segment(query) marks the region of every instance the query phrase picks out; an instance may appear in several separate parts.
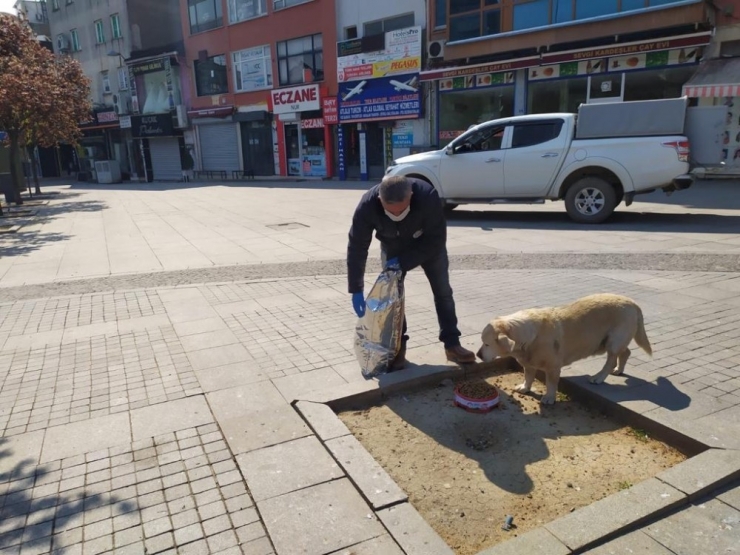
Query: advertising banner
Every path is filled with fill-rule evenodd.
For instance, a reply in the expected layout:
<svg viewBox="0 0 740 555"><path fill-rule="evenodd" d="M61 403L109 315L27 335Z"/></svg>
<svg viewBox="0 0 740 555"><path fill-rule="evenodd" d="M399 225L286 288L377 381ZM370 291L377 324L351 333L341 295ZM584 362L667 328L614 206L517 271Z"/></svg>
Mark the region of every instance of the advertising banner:
<svg viewBox="0 0 740 555"><path fill-rule="evenodd" d="M386 77L356 82L345 83L339 84L339 121L344 122L358 122L376 120L415 118L421 117L421 98L418 74L414 74L401 77Z"/></svg>

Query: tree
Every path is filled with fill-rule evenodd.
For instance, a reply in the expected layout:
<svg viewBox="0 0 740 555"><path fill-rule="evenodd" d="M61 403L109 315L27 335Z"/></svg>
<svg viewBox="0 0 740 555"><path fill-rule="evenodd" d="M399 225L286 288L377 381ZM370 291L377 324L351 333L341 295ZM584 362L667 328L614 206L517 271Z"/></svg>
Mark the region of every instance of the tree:
<svg viewBox="0 0 740 555"><path fill-rule="evenodd" d="M45 147L55 146L62 142L76 143L80 136L79 123L89 119L92 108L89 97L90 83L77 60L64 56L57 57L38 43L26 22L8 14L0 14L0 128L6 132L11 154L11 173L15 189L15 202L20 203L20 193L24 186L20 155L22 147L34 144Z"/></svg>

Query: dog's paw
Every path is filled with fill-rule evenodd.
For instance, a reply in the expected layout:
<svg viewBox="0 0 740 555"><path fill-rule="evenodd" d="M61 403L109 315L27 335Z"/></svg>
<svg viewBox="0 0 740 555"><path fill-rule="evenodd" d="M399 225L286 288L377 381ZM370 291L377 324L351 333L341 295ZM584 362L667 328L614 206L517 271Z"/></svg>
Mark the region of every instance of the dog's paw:
<svg viewBox="0 0 740 555"><path fill-rule="evenodd" d="M621 370L620 372L619 368L615 368L611 373L611 375L618 376L624 375L623 374L624 370Z"/></svg>
<svg viewBox="0 0 740 555"><path fill-rule="evenodd" d="M540 404L545 405L551 405L555 404L556 399L555 395L544 394L540 400Z"/></svg>
<svg viewBox="0 0 740 555"><path fill-rule="evenodd" d="M526 385L526 383L523 383L515 387L515 391L519 392L520 393L529 393L531 389L531 388Z"/></svg>
<svg viewBox="0 0 740 555"><path fill-rule="evenodd" d="M589 381L592 384L600 384L604 382L604 378L600 377L599 375L595 375L590 378Z"/></svg>

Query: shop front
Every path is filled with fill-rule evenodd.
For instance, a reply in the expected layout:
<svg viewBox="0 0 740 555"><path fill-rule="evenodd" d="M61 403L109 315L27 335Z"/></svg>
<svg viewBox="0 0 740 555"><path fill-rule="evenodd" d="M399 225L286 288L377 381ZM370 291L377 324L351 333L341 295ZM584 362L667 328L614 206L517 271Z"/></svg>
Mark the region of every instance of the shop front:
<svg viewBox="0 0 740 555"><path fill-rule="evenodd" d="M405 143L423 135L421 88L420 80L422 33L421 27L410 27L364 38L337 43L337 61L339 88L337 103L338 107L337 150L339 179L358 178L365 180L383 177L386 166L393 160L395 149L408 149L413 146ZM418 120L418 129L403 123L395 134L396 122Z"/></svg>
<svg viewBox="0 0 740 555"><path fill-rule="evenodd" d="M295 87L272 90L270 96L270 107L274 118L273 123L277 133L279 171L280 175L303 177L330 177L332 144L329 124L325 123L323 111L322 92L318 84L310 84Z"/></svg>
<svg viewBox="0 0 740 555"><path fill-rule="evenodd" d="M611 47L550 54L543 54L541 64L528 70L527 85L527 113L576 112L581 103L633 101L675 98L682 96L682 88L695 71L704 45L709 43L709 35L704 32L693 35L619 45Z"/></svg>
<svg viewBox="0 0 740 555"><path fill-rule="evenodd" d="M182 131L176 129L173 122L173 118L171 113L131 116L131 127L132 135L137 144L143 174L146 181L179 181L183 179L182 155L185 146Z"/></svg>
<svg viewBox="0 0 740 555"><path fill-rule="evenodd" d="M257 109L249 109L252 107L240 107L238 113L234 114L234 120L238 123L241 142L241 154L244 171L256 176L273 176L276 172L276 166L274 156L274 147L276 139L272 126L272 119L266 103Z"/></svg>

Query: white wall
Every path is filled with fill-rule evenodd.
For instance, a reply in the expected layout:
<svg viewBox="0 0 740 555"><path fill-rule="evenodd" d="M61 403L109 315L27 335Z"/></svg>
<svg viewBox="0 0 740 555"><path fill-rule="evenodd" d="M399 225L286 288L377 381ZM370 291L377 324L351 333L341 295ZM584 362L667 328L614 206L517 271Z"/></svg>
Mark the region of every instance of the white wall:
<svg viewBox="0 0 740 555"><path fill-rule="evenodd" d="M369 22L414 12L415 16L415 25L426 27L426 0L336 0L337 34L339 41L344 39L344 29L355 24L358 29L358 36L362 37L362 23Z"/></svg>

